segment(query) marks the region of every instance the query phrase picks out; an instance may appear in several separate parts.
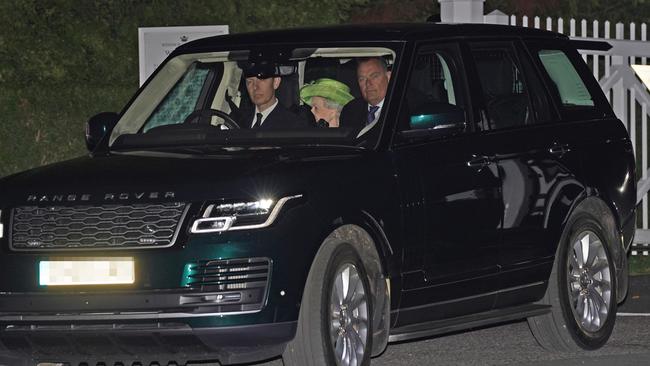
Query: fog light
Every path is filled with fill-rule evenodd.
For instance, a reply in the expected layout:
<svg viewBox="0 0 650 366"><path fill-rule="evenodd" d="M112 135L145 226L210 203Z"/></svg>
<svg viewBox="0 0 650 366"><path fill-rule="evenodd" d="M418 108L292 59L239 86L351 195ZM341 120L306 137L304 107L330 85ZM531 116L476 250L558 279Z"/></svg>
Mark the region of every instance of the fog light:
<svg viewBox="0 0 650 366"><path fill-rule="evenodd" d="M215 218L203 218L195 221L191 229L191 233L205 233L227 231L231 227L233 222L235 221L235 217L217 217Z"/></svg>

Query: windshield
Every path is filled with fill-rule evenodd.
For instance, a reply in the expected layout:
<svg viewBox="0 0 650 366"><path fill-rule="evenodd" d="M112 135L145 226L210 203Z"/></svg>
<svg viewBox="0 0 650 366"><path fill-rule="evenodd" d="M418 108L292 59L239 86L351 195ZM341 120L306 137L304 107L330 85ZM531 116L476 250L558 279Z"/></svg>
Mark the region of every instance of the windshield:
<svg viewBox="0 0 650 366"><path fill-rule="evenodd" d="M109 139L113 150L128 149L210 146L222 148L299 145L342 145L360 147L374 146L380 130L387 105L391 71L395 62L395 51L387 47L339 47L293 48L267 46L255 49L195 53L179 55L165 63L126 110Z"/></svg>

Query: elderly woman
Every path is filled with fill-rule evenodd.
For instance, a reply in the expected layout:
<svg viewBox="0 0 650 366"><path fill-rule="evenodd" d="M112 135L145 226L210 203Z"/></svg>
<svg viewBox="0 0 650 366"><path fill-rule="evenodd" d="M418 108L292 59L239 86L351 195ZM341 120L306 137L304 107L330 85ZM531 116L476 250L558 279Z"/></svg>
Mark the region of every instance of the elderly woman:
<svg viewBox="0 0 650 366"><path fill-rule="evenodd" d="M325 78L321 78L309 84L304 85L300 90L300 97L302 101L311 107L311 111L314 116L317 123L321 124L320 120L325 121L329 127L339 127L339 117L343 106L355 98L350 93L349 87L345 84L336 80Z"/></svg>

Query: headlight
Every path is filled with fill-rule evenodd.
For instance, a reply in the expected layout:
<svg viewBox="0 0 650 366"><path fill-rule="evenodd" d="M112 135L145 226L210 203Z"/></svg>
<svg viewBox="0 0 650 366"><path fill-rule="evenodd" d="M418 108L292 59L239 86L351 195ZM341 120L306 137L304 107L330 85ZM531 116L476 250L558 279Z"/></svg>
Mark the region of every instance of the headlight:
<svg viewBox="0 0 650 366"><path fill-rule="evenodd" d="M292 199L303 197L301 195L295 195L282 198L276 201L269 199L261 199L257 201L245 202L234 202L215 204L210 204L205 210L201 218L194 221L191 229L191 233L208 233L263 228L272 224L275 220L286 202Z"/></svg>

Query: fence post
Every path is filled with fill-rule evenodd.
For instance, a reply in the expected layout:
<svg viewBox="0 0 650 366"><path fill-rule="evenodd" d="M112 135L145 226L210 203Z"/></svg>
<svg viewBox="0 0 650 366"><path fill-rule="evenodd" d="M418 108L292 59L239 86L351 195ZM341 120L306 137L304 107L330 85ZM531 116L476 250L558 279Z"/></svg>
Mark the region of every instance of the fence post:
<svg viewBox="0 0 650 366"><path fill-rule="evenodd" d="M632 88L629 95L629 133L633 148L634 155L636 159L636 99L636 90ZM624 89L625 93L628 90Z"/></svg>
<svg viewBox="0 0 650 366"><path fill-rule="evenodd" d="M484 23L484 0L437 0L440 4L440 13L442 22L451 23Z"/></svg>
<svg viewBox="0 0 650 366"><path fill-rule="evenodd" d="M586 38L587 36L587 23L586 19L582 19L581 22L581 37ZM583 53L582 57L585 62L587 62L587 55Z"/></svg>
<svg viewBox="0 0 650 366"><path fill-rule="evenodd" d="M599 71L599 56L597 55L593 55L593 74L596 79L596 80L600 80ZM592 30L594 39L599 37L599 22L600 21L597 20L593 21Z"/></svg>
<svg viewBox="0 0 650 366"><path fill-rule="evenodd" d="M605 54L604 59L604 71L605 77L609 77L610 75L611 61L611 56ZM604 35L605 39L609 39L610 37L610 23L609 21L605 21L604 26ZM611 103L611 96L609 90L608 92L607 90L606 95L607 100Z"/></svg>
<svg viewBox="0 0 650 366"><path fill-rule="evenodd" d="M614 111L617 117L625 124L629 131L629 126L627 117L626 92L622 77L613 87L613 98L612 102ZM612 67L619 67L623 66L625 61L623 56L612 56ZM620 22L616 24L616 39L622 40L624 36L624 25Z"/></svg>
<svg viewBox="0 0 650 366"><path fill-rule="evenodd" d="M484 16L485 22L487 24L499 24L508 25L509 23L509 17L504 13L498 10L495 10Z"/></svg>
<svg viewBox="0 0 650 366"><path fill-rule="evenodd" d="M641 106L641 173L641 178L644 180L648 178L648 106L646 103L642 103ZM648 229L648 194L643 199L643 220L642 225L643 229Z"/></svg>
<svg viewBox="0 0 650 366"><path fill-rule="evenodd" d="M633 22L631 22L629 26L629 39L632 40L636 40L636 24ZM631 57L630 58L630 64L635 64L636 62L635 57L633 56Z"/></svg>
<svg viewBox="0 0 650 366"><path fill-rule="evenodd" d="M646 23L642 23L641 28L641 40L643 41L647 41L647 27ZM644 64L644 66L647 62L647 58L646 57L642 57L641 60L642 64Z"/></svg>

